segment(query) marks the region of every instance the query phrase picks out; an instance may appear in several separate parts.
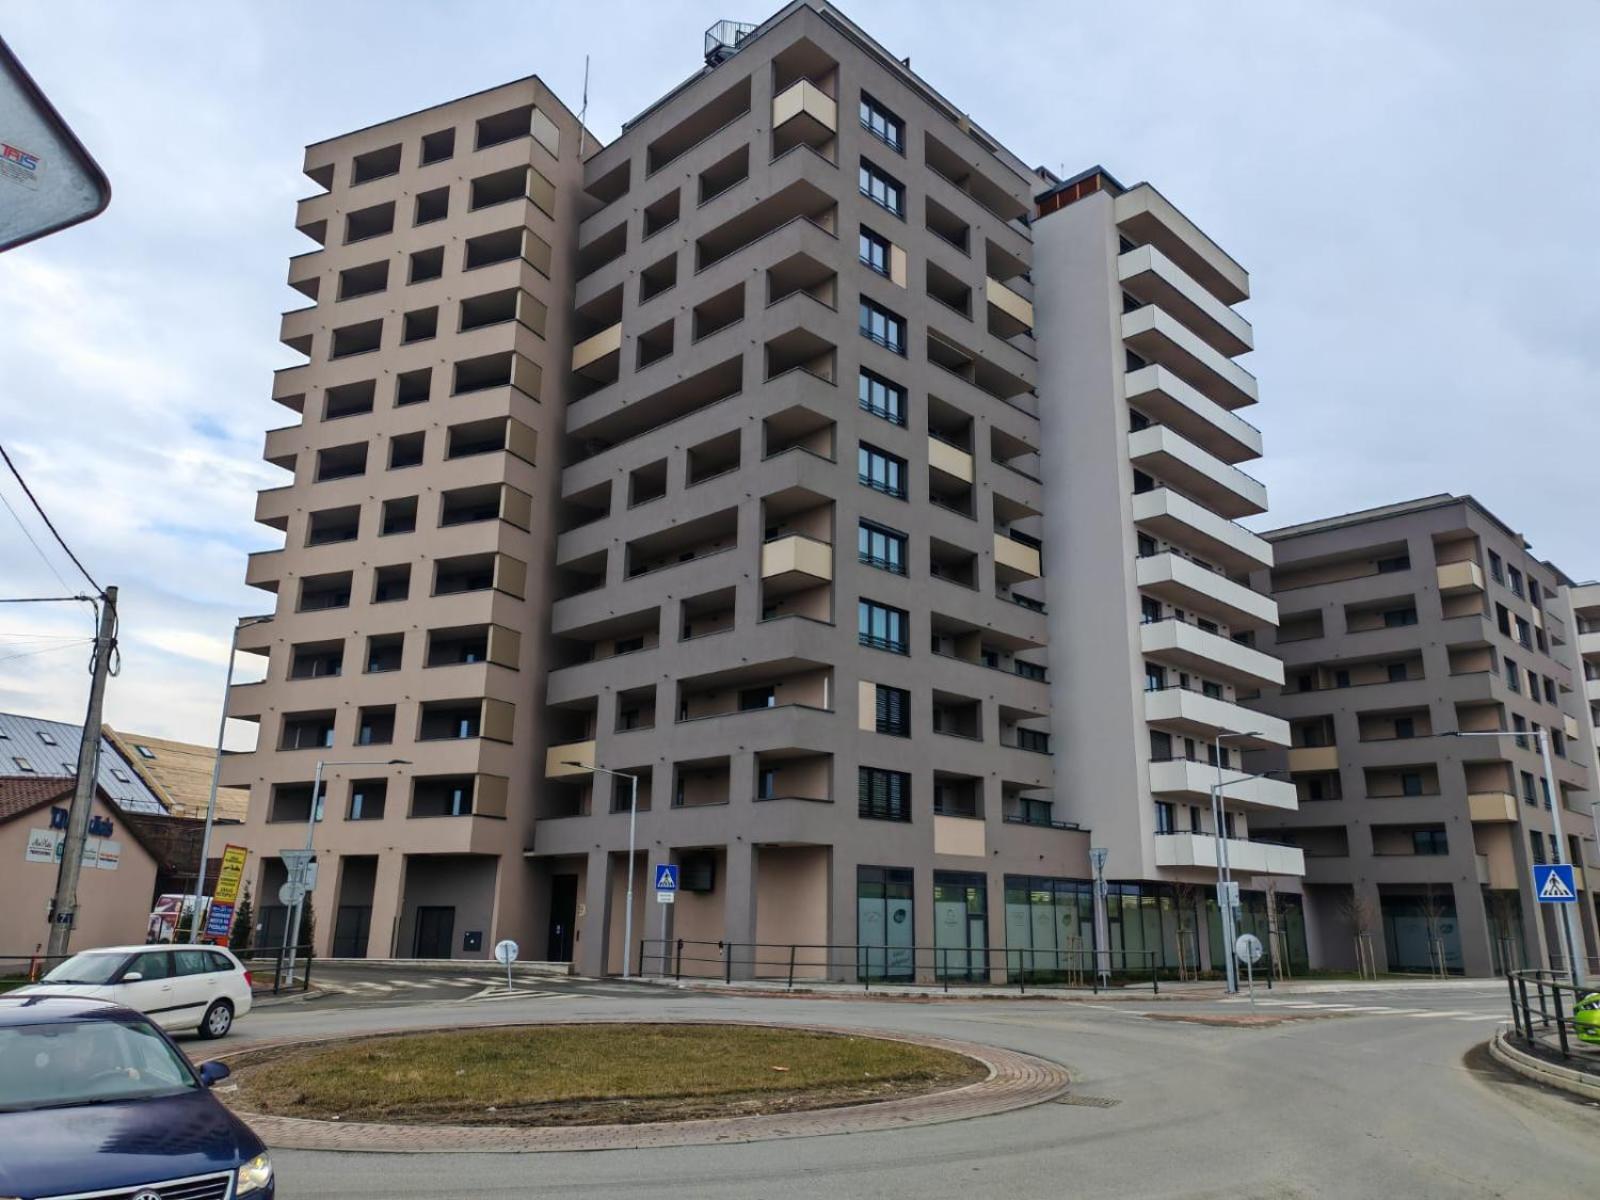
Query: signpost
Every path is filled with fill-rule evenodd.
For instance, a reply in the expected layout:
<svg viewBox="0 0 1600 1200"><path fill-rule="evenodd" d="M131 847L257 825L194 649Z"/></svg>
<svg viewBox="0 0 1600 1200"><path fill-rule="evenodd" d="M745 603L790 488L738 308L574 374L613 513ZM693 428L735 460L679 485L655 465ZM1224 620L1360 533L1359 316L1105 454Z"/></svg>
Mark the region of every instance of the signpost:
<svg viewBox="0 0 1600 1200"><path fill-rule="evenodd" d="M1238 960L1246 964L1249 993L1252 1010L1255 1006L1253 988L1253 967L1263 956L1263 944L1254 934L1244 933L1237 938L1234 949ZM1236 883L1232 886L1237 887Z"/></svg>
<svg viewBox="0 0 1600 1200"><path fill-rule="evenodd" d="M512 964L517 960L519 953L518 943L513 940L507 939L498 942L494 948L494 955L497 961L506 966L507 991L513 990L512 973Z"/></svg>
<svg viewBox="0 0 1600 1200"><path fill-rule="evenodd" d="M228 944L248 851L242 847L230 844L224 849L207 922L204 931L205 936L224 946Z"/></svg>
<svg viewBox="0 0 1600 1200"><path fill-rule="evenodd" d="M1538 901L1543 904L1577 904L1577 894L1573 864L1557 863L1533 865L1534 890Z"/></svg>
<svg viewBox="0 0 1600 1200"><path fill-rule="evenodd" d="M679 887L679 868L676 864L663 863L657 865L655 879L656 898L660 908L660 934L662 962L661 974L665 976L668 960L667 935L667 923L668 905L674 904ZM642 971L644 965L642 961L640 965Z"/></svg>

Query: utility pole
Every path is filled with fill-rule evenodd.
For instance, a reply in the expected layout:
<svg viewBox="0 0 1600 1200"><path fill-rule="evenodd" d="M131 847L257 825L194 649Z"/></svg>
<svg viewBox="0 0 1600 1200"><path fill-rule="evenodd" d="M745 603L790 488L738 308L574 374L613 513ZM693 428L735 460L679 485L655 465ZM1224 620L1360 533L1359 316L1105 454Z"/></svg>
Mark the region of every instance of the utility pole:
<svg viewBox="0 0 1600 1200"><path fill-rule="evenodd" d="M56 889L51 909L47 956L51 958L65 957L76 917L78 884L96 787L101 733L104 691L115 644L117 588L109 585L101 596L90 693L78 758L76 785L70 809Z"/></svg>

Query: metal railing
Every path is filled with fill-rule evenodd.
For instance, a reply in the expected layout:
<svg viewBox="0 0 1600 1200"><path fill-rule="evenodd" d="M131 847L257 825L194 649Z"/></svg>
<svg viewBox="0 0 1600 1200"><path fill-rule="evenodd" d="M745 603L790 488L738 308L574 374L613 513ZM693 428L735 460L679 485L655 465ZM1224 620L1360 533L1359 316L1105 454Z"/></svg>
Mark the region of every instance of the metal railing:
<svg viewBox="0 0 1600 1200"><path fill-rule="evenodd" d="M235 952L250 973L253 996L276 995L308 992L310 988L314 958L310 943L296 946L284 945L255 947ZM292 966L289 961L291 948L294 954Z"/></svg>
<svg viewBox="0 0 1600 1200"><path fill-rule="evenodd" d="M1565 973L1541 969L1526 969L1511 972L1507 977L1515 1035L1529 1048L1558 1054L1562 1059L1591 1058L1595 1066L1600 1066L1600 1051L1592 1057L1580 1048L1576 1054L1572 1045L1577 1029L1574 1010L1585 997L1595 993L1595 988L1578 988L1565 981Z"/></svg>
<svg viewBox="0 0 1600 1200"><path fill-rule="evenodd" d="M1014 987L1023 995L1030 985L1085 988L1097 993L1103 988L1149 985L1153 994L1159 994L1160 965L1156 951L1027 949L992 947L891 946L858 944L744 943L688 939L645 939L639 940L640 971L681 981L684 977L765 982L792 990L797 983L859 983L866 992L876 985L934 985L949 993L952 985L972 987Z"/></svg>

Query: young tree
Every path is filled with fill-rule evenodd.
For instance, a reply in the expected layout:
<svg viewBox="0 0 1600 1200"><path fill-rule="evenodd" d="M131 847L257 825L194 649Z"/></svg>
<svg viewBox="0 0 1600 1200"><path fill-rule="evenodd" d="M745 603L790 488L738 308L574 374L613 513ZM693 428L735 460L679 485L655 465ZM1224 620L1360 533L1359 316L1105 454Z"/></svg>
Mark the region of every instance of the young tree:
<svg viewBox="0 0 1600 1200"><path fill-rule="evenodd" d="M1364 978L1370 973L1376 978L1376 970L1371 951L1371 934L1376 920L1371 902L1353 889L1342 896L1337 907L1338 914L1350 928L1355 946L1358 973Z"/></svg>
<svg viewBox="0 0 1600 1200"><path fill-rule="evenodd" d="M249 951L253 936L253 908L248 884L246 885L235 913L230 941L231 947L236 955L243 956Z"/></svg>

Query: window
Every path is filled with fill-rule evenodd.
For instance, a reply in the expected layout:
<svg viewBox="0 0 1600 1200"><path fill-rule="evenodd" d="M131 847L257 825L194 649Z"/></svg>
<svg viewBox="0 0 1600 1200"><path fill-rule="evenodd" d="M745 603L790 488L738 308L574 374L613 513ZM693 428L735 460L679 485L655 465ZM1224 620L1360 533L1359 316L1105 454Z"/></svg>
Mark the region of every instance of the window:
<svg viewBox="0 0 1600 1200"><path fill-rule="evenodd" d="M1530 697L1537 701L1540 694L1539 675L1530 669L1527 673L1528 677L1529 691Z"/></svg>
<svg viewBox="0 0 1600 1200"><path fill-rule="evenodd" d="M1501 557L1495 552L1491 550L1488 554L1491 578L1496 582L1504 583L1503 567Z"/></svg>
<svg viewBox="0 0 1600 1200"><path fill-rule="evenodd" d="M27 758L20 756L14 756L13 761L19 770L26 773L35 773L35 768Z"/></svg>
<svg viewBox="0 0 1600 1200"><path fill-rule="evenodd" d="M906 499L906 461L865 443L861 443L858 448L858 471L860 484L899 499Z"/></svg>
<svg viewBox="0 0 1600 1200"><path fill-rule="evenodd" d="M1517 641L1525 648L1531 648L1531 626L1525 618L1518 615L1515 619Z"/></svg>
<svg viewBox="0 0 1600 1200"><path fill-rule="evenodd" d="M1024 728L1017 728L1016 733L1016 746L1020 749L1041 753L1049 754L1049 734L1043 731Z"/></svg>
<svg viewBox="0 0 1600 1200"><path fill-rule="evenodd" d="M1443 829L1412 830L1413 853L1420 856L1443 856L1448 854L1447 834Z"/></svg>
<svg viewBox="0 0 1600 1200"><path fill-rule="evenodd" d="M858 558L861 563L899 575L906 575L906 535L864 520L858 526Z"/></svg>
<svg viewBox="0 0 1600 1200"><path fill-rule="evenodd" d="M1548 779L1542 775L1539 779L1539 783L1543 806L1546 811L1552 811L1553 807L1552 795L1550 789Z"/></svg>
<svg viewBox="0 0 1600 1200"><path fill-rule="evenodd" d="M776 692L773 686L742 689L738 694L738 707L741 712L772 708L776 707Z"/></svg>
<svg viewBox="0 0 1600 1200"><path fill-rule="evenodd" d="M141 744L135 744L134 748L141 757L147 759L153 759L157 756L149 747Z"/></svg>
<svg viewBox="0 0 1600 1200"><path fill-rule="evenodd" d="M1532 605L1536 608L1541 608L1541 591L1539 583L1534 579L1530 577L1528 580L1528 597Z"/></svg>
<svg viewBox="0 0 1600 1200"><path fill-rule="evenodd" d="M385 812L387 784L385 780L380 779L354 780L351 786L348 819L352 821L383 819Z"/></svg>
<svg viewBox="0 0 1600 1200"><path fill-rule="evenodd" d="M633 637L617 639L613 647L613 656L617 656L639 652L645 649L645 639L642 635Z"/></svg>
<svg viewBox="0 0 1600 1200"><path fill-rule="evenodd" d="M1549 676L1542 679L1544 696L1547 703L1554 705L1558 703L1557 699L1556 684Z"/></svg>
<svg viewBox="0 0 1600 1200"><path fill-rule="evenodd" d="M1145 663L1145 691L1150 692L1163 690L1166 685L1164 668L1155 664Z"/></svg>
<svg viewBox="0 0 1600 1200"><path fill-rule="evenodd" d="M905 356L906 327L904 318L868 299L861 298L859 308L859 329L862 335L897 354Z"/></svg>
<svg viewBox="0 0 1600 1200"><path fill-rule="evenodd" d="M861 645L902 654L908 654L908 615L905 611L861 598L858 602L858 641Z"/></svg>
<svg viewBox="0 0 1600 1200"><path fill-rule="evenodd" d="M1384 626L1390 628L1417 625L1417 613L1414 607L1409 608L1386 610L1383 614Z"/></svg>
<svg viewBox="0 0 1600 1200"><path fill-rule="evenodd" d="M1401 786L1402 794L1406 796L1418 796L1423 795L1423 779L1419 772L1408 771L1401 774Z"/></svg>
<svg viewBox="0 0 1600 1200"><path fill-rule="evenodd" d="M43 730L39 730L35 732L42 743L48 746L55 746L58 744L56 739L53 734Z"/></svg>
<svg viewBox="0 0 1600 1200"><path fill-rule="evenodd" d="M881 734L903 737L910 737L910 691L879 684L875 686L875 731Z"/></svg>
<svg viewBox="0 0 1600 1200"><path fill-rule="evenodd" d="M1537 807L1538 802L1533 775L1526 771L1521 771L1519 776L1521 791L1524 802L1531 807Z"/></svg>
<svg viewBox="0 0 1600 1200"><path fill-rule="evenodd" d="M1351 677L1348 669L1338 669L1335 673L1335 684L1336 688L1347 688L1351 686Z"/></svg>
<svg viewBox="0 0 1600 1200"><path fill-rule="evenodd" d="M890 277L890 243L885 238L866 227L862 226L859 233L859 260L870 269L886 278Z"/></svg>
<svg viewBox="0 0 1600 1200"><path fill-rule="evenodd" d="M1171 802L1159 801L1155 803L1156 817L1156 834L1169 834L1176 831L1175 813L1174 806Z"/></svg>
<svg viewBox="0 0 1600 1200"><path fill-rule="evenodd" d="M1409 739L1415 736L1414 719L1409 717L1399 717L1394 720L1394 737L1398 739Z"/></svg>
<svg viewBox="0 0 1600 1200"><path fill-rule="evenodd" d="M1517 664L1507 657L1504 661L1504 673L1507 685L1511 691L1521 694L1521 675Z"/></svg>
<svg viewBox="0 0 1600 1200"><path fill-rule="evenodd" d="M871 133L897 152L904 153L904 124L900 119L864 91L860 96L859 115L861 125Z"/></svg>
<svg viewBox="0 0 1600 1200"><path fill-rule="evenodd" d="M1408 671L1406 663L1391 663L1387 665L1387 677L1390 682L1404 682L1408 677Z"/></svg>
<svg viewBox="0 0 1600 1200"><path fill-rule="evenodd" d="M861 193L892 214L903 218L905 196L903 184L863 160L859 170L859 188Z"/></svg>
<svg viewBox="0 0 1600 1200"><path fill-rule="evenodd" d="M861 369L858 379L858 400L860 408L895 425L904 427L907 422L905 390L898 385L873 372Z"/></svg>
<svg viewBox="0 0 1600 1200"><path fill-rule="evenodd" d="M1514 594L1521 598L1524 594L1523 579L1522 572L1516 567L1508 567L1509 584L1510 588Z"/></svg>
<svg viewBox="0 0 1600 1200"><path fill-rule="evenodd" d="M453 156L455 147L455 128L449 128L423 136L421 140L420 165L426 166L436 162L447 160Z"/></svg>
<svg viewBox="0 0 1600 1200"><path fill-rule="evenodd" d="M124 783L131 783L130 777L123 771L119 768L113 766L110 770L111 775L118 781Z"/></svg>
<svg viewBox="0 0 1600 1200"><path fill-rule="evenodd" d="M1410 568L1410 560L1408 555L1404 554L1396 556L1384 558L1376 560L1376 568L1379 573L1392 573L1404 571Z"/></svg>
<svg viewBox="0 0 1600 1200"><path fill-rule="evenodd" d="M1520 748L1526 749L1528 745L1526 735L1527 723L1524 717L1519 714L1512 714L1513 728L1518 735L1515 739L1516 745Z"/></svg>
<svg viewBox="0 0 1600 1200"><path fill-rule="evenodd" d="M858 774L858 815L863 818L907 822L911 821L910 792L910 777L907 773L860 766Z"/></svg>

